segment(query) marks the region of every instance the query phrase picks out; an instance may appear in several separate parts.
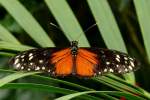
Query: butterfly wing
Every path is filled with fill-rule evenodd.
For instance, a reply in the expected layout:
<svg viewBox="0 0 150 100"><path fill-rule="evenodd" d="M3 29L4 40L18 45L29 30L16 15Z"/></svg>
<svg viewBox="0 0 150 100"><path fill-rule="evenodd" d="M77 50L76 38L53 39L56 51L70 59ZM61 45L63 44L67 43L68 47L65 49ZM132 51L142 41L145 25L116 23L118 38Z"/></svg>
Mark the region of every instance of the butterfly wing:
<svg viewBox="0 0 150 100"><path fill-rule="evenodd" d="M50 62L55 66L55 69L54 74L57 76L66 76L72 73L72 69L73 65L72 57L70 48L66 48L68 49L64 49L56 52L52 54Z"/></svg>
<svg viewBox="0 0 150 100"><path fill-rule="evenodd" d="M20 53L11 59L9 63L12 68L13 65L13 68L17 70L34 71L41 71L48 72L53 75L63 75L70 74L71 72L71 63L72 63L71 61L67 62L65 61L69 59L68 57L70 53L70 49L68 48L61 49L57 48L42 48L40 49L33 49L26 51ZM66 70L64 67L64 66L68 66Z"/></svg>
<svg viewBox="0 0 150 100"><path fill-rule="evenodd" d="M73 61L71 53L71 49L69 48L57 49L59 48L43 48L39 49L33 49L26 51L20 53L11 59L9 64L15 68L17 70L36 71L40 71L47 72L54 76L66 76L72 73L74 68L72 67L76 67L75 69L75 73L80 76L83 77L89 77L97 75L99 75L110 72L113 73L125 73L133 71L137 69L139 64L136 59L131 57L124 53L118 51L105 49L97 48L79 48L77 53L75 63L73 63Z"/></svg>
<svg viewBox="0 0 150 100"><path fill-rule="evenodd" d="M139 63L136 59L129 56L128 54L124 53L114 50L105 49L99 48L79 48L78 52L77 63L77 73L79 73L80 74L82 70L88 70L85 72L89 72L89 76L98 75L99 75L110 72L111 73L125 73L129 72L134 71L138 68ZM81 58L84 61L82 62L81 63Z"/></svg>
<svg viewBox="0 0 150 100"><path fill-rule="evenodd" d="M94 53L88 50L84 49L80 49L82 48L78 49L78 53L76 59L76 72L78 76L85 77L89 77L94 76L95 72L96 74L96 68L97 70L98 64L99 62L97 58L97 54Z"/></svg>

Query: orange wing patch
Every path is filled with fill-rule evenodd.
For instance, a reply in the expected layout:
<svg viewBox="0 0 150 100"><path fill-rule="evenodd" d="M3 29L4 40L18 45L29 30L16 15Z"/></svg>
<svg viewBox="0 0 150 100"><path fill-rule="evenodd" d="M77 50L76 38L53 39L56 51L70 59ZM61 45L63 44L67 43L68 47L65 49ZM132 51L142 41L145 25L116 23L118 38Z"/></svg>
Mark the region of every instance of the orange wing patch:
<svg viewBox="0 0 150 100"><path fill-rule="evenodd" d="M55 64L55 74L58 76L65 76L71 74L72 70L72 65L73 67L72 60L72 56L70 52L70 51L69 47L68 49L65 49L57 52L52 55L51 62L53 64Z"/></svg>
<svg viewBox="0 0 150 100"><path fill-rule="evenodd" d="M76 73L80 76L90 77L94 75L95 71L94 73L95 69L95 65L99 64L98 63L98 61L96 57L97 57L97 55L93 53L83 49L80 49L79 48L77 57L76 62Z"/></svg>
<svg viewBox="0 0 150 100"><path fill-rule="evenodd" d="M71 74L72 73L72 69L73 63L72 62L72 58L71 53L70 55L65 57L61 60L56 63L55 67L55 71L56 75L61 76L61 75L65 76Z"/></svg>
<svg viewBox="0 0 150 100"><path fill-rule="evenodd" d="M68 47L67 49L63 49L63 50L56 52L52 54L51 62L54 63L55 63L66 56L68 56L66 55L70 53L70 49Z"/></svg>

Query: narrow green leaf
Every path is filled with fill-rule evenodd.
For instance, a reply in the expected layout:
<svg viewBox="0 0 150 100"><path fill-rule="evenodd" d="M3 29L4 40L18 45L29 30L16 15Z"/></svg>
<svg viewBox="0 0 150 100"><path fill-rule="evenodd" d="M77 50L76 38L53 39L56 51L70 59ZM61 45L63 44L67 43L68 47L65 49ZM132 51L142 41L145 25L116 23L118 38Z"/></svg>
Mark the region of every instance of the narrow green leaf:
<svg viewBox="0 0 150 100"><path fill-rule="evenodd" d="M85 37L84 33L79 24L77 20L74 15L69 6L65 0L45 0L46 3L48 7L51 11L56 19L58 23L61 27L65 34L68 38L71 41L76 40L79 38L79 40L80 40L79 43L80 46L89 46L87 39ZM80 36L80 34L82 34L81 36L80 39L78 36Z"/></svg>
<svg viewBox="0 0 150 100"><path fill-rule="evenodd" d="M135 4L136 11L140 26L142 33L144 43L148 57L148 58L150 62L150 27L149 29L150 23L150 1L148 0L133 0L134 2L134 6Z"/></svg>
<svg viewBox="0 0 150 100"><path fill-rule="evenodd" d="M134 88L136 86L130 85L129 84L129 83L124 84L126 83L122 83L116 80L108 78L109 77L103 76L99 78L93 78L93 80L94 80L101 83L105 84L115 89L126 93L130 93L131 95L131 93L136 94L142 97L144 97L150 99L150 96L148 96L149 93L144 90L144 91L140 89L142 88L138 87Z"/></svg>
<svg viewBox="0 0 150 100"><path fill-rule="evenodd" d="M117 50L125 52L127 52L125 45L123 40L119 29L112 12L109 5L108 4L107 0L87 0L88 3L95 19L99 29L101 32L101 34L108 48ZM135 77L133 73L128 74L124 75L125 79L130 83L134 84L135 82Z"/></svg>
<svg viewBox="0 0 150 100"><path fill-rule="evenodd" d="M33 75L33 78L37 78L36 77L39 79L52 82L54 83L55 81L57 83L66 85L77 88L78 89L83 90L86 91L84 90L92 91L96 91L94 89L90 88L77 84L66 81L61 80L54 78L48 77L37 75ZM106 94L101 94L103 93L99 94L96 94L100 96L105 96L105 99L107 97L109 99L114 98Z"/></svg>
<svg viewBox="0 0 150 100"><path fill-rule="evenodd" d="M8 56L13 56L15 54L11 53L3 52L0 51L0 55L6 56L10 57Z"/></svg>
<svg viewBox="0 0 150 100"><path fill-rule="evenodd" d="M66 81L55 78L47 77L39 75L33 75L33 78L37 78L42 80L45 81L43 80L48 81L55 83L53 82L66 85L77 88L77 89L84 90L92 90L90 91L95 90L78 84L73 83Z"/></svg>
<svg viewBox="0 0 150 100"><path fill-rule="evenodd" d="M2 89L36 89L44 91L47 91L53 93L63 93L61 94L75 93L75 91L67 89L65 89L61 88L48 85L41 84L31 83L8 83L4 85L5 86L0 87Z"/></svg>
<svg viewBox="0 0 150 100"><path fill-rule="evenodd" d="M62 80L54 78L44 76L38 75L30 75L33 77L30 77L35 79L36 78L40 80L41 81L51 82L55 84L55 83L58 84L56 83L62 84L76 88L81 90L82 91L86 91L84 90L88 91L86 90L91 91L96 91L94 89L90 88L77 84ZM98 95L109 99L113 98L113 97L103 93L99 94L96 95ZM0 72L7 72L10 73L15 72L17 71L8 70L0 69Z"/></svg>
<svg viewBox="0 0 150 100"><path fill-rule="evenodd" d="M11 74L5 77L0 79L0 87L4 86L4 85L17 79L20 78L31 75L39 73L40 72L16 72L18 73Z"/></svg>
<svg viewBox="0 0 150 100"><path fill-rule="evenodd" d="M66 94L75 93L79 91L69 90L71 89L66 89L58 87L56 87L47 85L32 83L9 83L7 84L3 85L5 86L0 87L0 89L28 89L32 90L30 89L35 90L36 88L39 92L39 90L46 91L51 93L55 93ZM82 96L79 98L83 99L87 99L86 100L88 99L93 100L99 100L99 98L93 96L87 95L86 96Z"/></svg>
<svg viewBox="0 0 150 100"><path fill-rule="evenodd" d="M43 47L48 47L52 46L50 47L54 46L53 42L51 41L46 33L43 29L39 24L29 12L18 0L0 0L0 3L11 15L19 24L29 35L32 38L39 44Z"/></svg>
<svg viewBox="0 0 150 100"><path fill-rule="evenodd" d="M122 92L120 92L112 93L114 92L110 93L112 92L108 93L108 94L119 97L124 97L126 100L147 100L144 98L140 97L133 94L130 94ZM120 99L121 99L122 98L120 98Z"/></svg>
<svg viewBox="0 0 150 100"><path fill-rule="evenodd" d="M113 49L119 50L125 52L127 52L126 48L119 29L114 17L109 6L107 1L105 0L87 0L92 12L95 19L97 23L98 27L101 32L101 34L105 42L108 47L108 48Z"/></svg>
<svg viewBox="0 0 150 100"><path fill-rule="evenodd" d="M60 97L54 100L69 100L78 96L90 93L96 93L98 91L88 91L84 92L80 92L71 94L64 96ZM115 99L114 98L114 100L115 100Z"/></svg>
<svg viewBox="0 0 150 100"><path fill-rule="evenodd" d="M129 98L133 100L141 100L144 98L140 98L140 97L129 94L121 92L113 91L88 91L84 92L80 92L71 94L64 96L61 97L54 100L69 100L78 96L91 93L106 93L114 95L120 97L125 97L126 99ZM113 100L119 100L117 99L110 99Z"/></svg>
<svg viewBox="0 0 150 100"><path fill-rule="evenodd" d="M0 41L0 49L14 50L18 51L22 51L32 49L34 48L32 47L19 44L15 44L8 42Z"/></svg>
<svg viewBox="0 0 150 100"><path fill-rule="evenodd" d="M135 85L133 85L129 83L128 83L122 79L118 77L117 79L114 75L109 75L108 77L118 82L126 85L137 90L142 93L147 97L150 99L150 93L143 89Z"/></svg>
<svg viewBox="0 0 150 100"><path fill-rule="evenodd" d="M86 87L73 83L67 81L56 79L58 78L53 78L39 75L32 75L33 78L37 78L42 80L43 81L47 81L55 83L53 82L58 83L60 83L70 86L78 88L82 90L88 90L92 91L93 90L94 92L94 89L89 89L91 88ZM0 72L4 72L11 73L18 72L16 71L8 70L4 69L0 69Z"/></svg>
<svg viewBox="0 0 150 100"><path fill-rule="evenodd" d="M104 76L100 78L96 78L99 80L106 82L110 84L118 87L122 90L126 90L127 92L130 91L134 93L140 94L138 93L143 94L141 92L127 85L121 83L113 79L111 79L105 76Z"/></svg>
<svg viewBox="0 0 150 100"><path fill-rule="evenodd" d="M14 43L16 44L20 44L18 40L4 27L0 24L0 40L1 40Z"/></svg>
<svg viewBox="0 0 150 100"><path fill-rule="evenodd" d="M149 99L150 97L150 93L149 93L143 89L139 87L136 87L130 84L125 82L125 80L117 78L113 79L115 80L112 79L113 77L109 78L104 76L100 77L94 78L91 79L94 80L94 81L102 83L115 89L121 91L125 93L129 93L129 94L133 93L136 94L140 94L138 95ZM96 91L96 90L80 85L66 81L57 79L55 78L48 77L39 75L30 75L34 77L32 78L37 78L42 81L44 81L56 83L63 84L77 88L85 91L85 90L88 91ZM0 69L0 72L6 72L10 73L15 72L17 71L8 70ZM108 98L109 98L107 94L102 94L102 93L98 95L103 96L104 96ZM110 77L110 75L108 76ZM110 98L112 98L111 96Z"/></svg>

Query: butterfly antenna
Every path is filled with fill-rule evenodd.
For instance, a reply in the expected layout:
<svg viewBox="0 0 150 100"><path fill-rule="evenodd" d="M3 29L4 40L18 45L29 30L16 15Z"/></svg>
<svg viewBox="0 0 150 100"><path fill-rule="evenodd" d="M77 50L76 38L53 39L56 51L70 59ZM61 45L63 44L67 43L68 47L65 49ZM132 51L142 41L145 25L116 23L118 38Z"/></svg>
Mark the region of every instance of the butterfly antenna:
<svg viewBox="0 0 150 100"><path fill-rule="evenodd" d="M49 24L60 30L61 32L62 30L60 27L53 23L51 23Z"/></svg>
<svg viewBox="0 0 150 100"><path fill-rule="evenodd" d="M97 23L94 24L89 27L84 31L85 33L89 30L97 25Z"/></svg>
<svg viewBox="0 0 150 100"><path fill-rule="evenodd" d="M55 24L51 22L50 25L51 25L63 32L62 28L61 28ZM69 38L72 40L74 39L68 34Z"/></svg>
<svg viewBox="0 0 150 100"><path fill-rule="evenodd" d="M91 29L92 28L96 26L98 24L96 23L92 25L85 30L84 29L84 33L85 33ZM82 34L78 34L80 35L76 38L79 40Z"/></svg>

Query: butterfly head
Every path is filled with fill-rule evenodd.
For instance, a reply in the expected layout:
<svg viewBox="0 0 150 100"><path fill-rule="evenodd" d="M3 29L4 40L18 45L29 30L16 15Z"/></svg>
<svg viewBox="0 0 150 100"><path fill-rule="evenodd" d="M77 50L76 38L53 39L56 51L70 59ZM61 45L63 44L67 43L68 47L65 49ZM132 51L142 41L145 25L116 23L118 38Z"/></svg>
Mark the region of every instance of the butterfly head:
<svg viewBox="0 0 150 100"><path fill-rule="evenodd" d="M71 41L71 47L76 46L78 46L78 42L76 41Z"/></svg>
<svg viewBox="0 0 150 100"><path fill-rule="evenodd" d="M77 54L78 46L78 42L76 41L71 41L71 51L73 55L76 55Z"/></svg>

